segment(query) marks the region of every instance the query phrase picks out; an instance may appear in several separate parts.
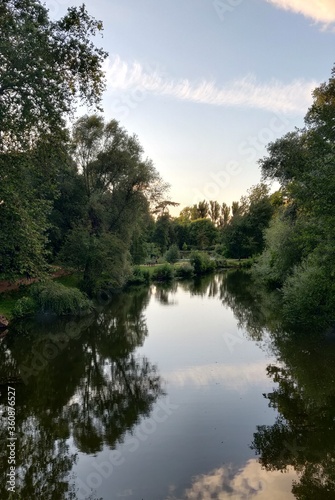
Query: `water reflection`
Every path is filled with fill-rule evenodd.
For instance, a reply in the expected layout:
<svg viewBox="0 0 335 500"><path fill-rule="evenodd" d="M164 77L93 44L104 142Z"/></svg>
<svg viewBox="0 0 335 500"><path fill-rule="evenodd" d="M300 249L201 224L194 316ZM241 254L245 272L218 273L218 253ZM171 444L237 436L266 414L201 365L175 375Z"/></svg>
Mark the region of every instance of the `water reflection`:
<svg viewBox="0 0 335 500"><path fill-rule="evenodd" d="M276 386L272 393L264 394L269 406L279 412L274 424L270 426L259 425L251 446L260 457L260 464L268 471L286 472L294 469L298 474L298 479L293 481L292 490L295 499L304 500L334 498L335 484L335 342L324 334L314 331L305 331L304 334L284 331L280 319L280 304L277 294L256 288L246 274L243 288L239 289L235 280L239 282L240 278L232 274L225 283L226 291L224 298L239 319L241 325L253 339L261 339L265 333L270 333L271 349L278 359L278 363L269 365L266 373Z"/></svg>
<svg viewBox="0 0 335 500"><path fill-rule="evenodd" d="M212 471L208 474L203 474L198 476L193 479L191 487L185 490L181 498L174 495L173 490L166 500L230 500L234 499L245 500L249 499L262 500L293 500L294 496L291 493L291 485L296 476L294 470L288 470L284 476L279 471L266 472L256 460L249 460L242 469L237 470L231 465L218 468Z"/></svg>
<svg viewBox="0 0 335 500"><path fill-rule="evenodd" d="M5 416L7 391L5 381L15 383L18 444L16 462L18 477L16 498L77 499L78 495L71 474L81 456L101 457L108 450L130 447L133 435L143 422L154 414L153 408L163 394L162 379L156 367L139 348L148 340L147 307L152 297L157 307L152 313L151 320L169 322L170 336L157 334L155 348L166 349L172 359L166 362L169 388L181 393L179 415L192 415L193 407L204 412L193 416L193 430L188 427L189 419L179 423L182 434L205 445L209 465L190 475L188 461L192 463L195 445L179 451L174 445L169 463L161 460L161 470L155 470L165 478L173 466L171 457L185 452L185 458L175 475L182 478L178 487L162 490L158 479L150 493L137 493L143 479L137 476L133 465L112 479L120 482L119 490L132 499L201 500L238 498L307 500L334 498L335 484L335 343L308 331L303 336L285 332L281 320L279 295L257 288L246 273L236 271L173 284L133 290L117 296L96 314L73 321L60 321L47 323L25 322L0 341L0 375L1 389L0 404ZM244 444L249 453L232 466L219 447L215 448L217 424L228 443L231 433L239 434L254 410L252 400L263 392L265 375L274 386L263 396L275 416L266 426L258 415ZM164 455L172 436L179 445L173 426L175 415L169 421L170 433L166 439L158 430L151 442L150 432L141 443L140 455L125 455L130 465L148 455L153 462ZM234 316L234 333L239 329L243 334L239 339L239 350L221 356L214 339L222 340L222 332ZM274 359L264 374L265 358L249 358L250 351L242 349L248 344L264 346ZM6 498L7 451L3 446L0 455L1 477L0 498ZM207 313L215 315L218 331L211 316L198 329L194 322ZM6 419L0 420L0 438L4 443L7 436ZM105 483L104 500L108 498L110 485ZM192 393L190 407L181 404ZM206 429L209 421L216 424L211 430ZM198 388L201 392L201 403L196 400ZM222 411L220 404L226 404L227 414ZM222 311L228 312L221 324ZM215 387L215 396L207 387ZM254 452L258 459L250 458ZM249 398L243 396L249 391Z"/></svg>
<svg viewBox="0 0 335 500"><path fill-rule="evenodd" d="M252 447L260 457L261 464L268 470L282 471L293 466L299 473L299 481L294 482L292 490L296 498L301 500L334 498L335 484L335 396L334 374L335 345L328 345L321 339L317 341L296 338L280 343L284 366L268 366L268 374L279 387L272 392L263 396L269 400L269 406L278 410L279 414L273 426L259 426L254 436Z"/></svg>
<svg viewBox="0 0 335 500"><path fill-rule="evenodd" d="M254 284L247 273L237 271L194 283L190 290L192 294L210 297L219 297L223 304L232 310L240 328L253 340L260 341L267 337L267 348L278 358L278 363L269 365L266 372L277 387L272 393L264 394L270 408L274 408L279 413L273 426L258 425L251 447L260 456L259 465L251 460L243 471L229 481L229 470L225 468L218 469L209 475L196 478L191 489L185 492L183 499L238 498L294 498L302 500L335 498L335 343L334 339L315 331L307 331L302 335L292 331L288 333L283 329L279 293L261 289ZM241 390L247 380L261 374L249 364L245 374L238 366L220 365L195 367L175 373L172 377L175 383L182 385L192 384L203 385L219 380L236 390ZM262 471L262 485L258 488L249 485L253 468ZM238 489L233 485L241 479L244 488ZM264 489L264 484L271 485L271 490ZM286 472L284 481L281 472Z"/></svg>
<svg viewBox="0 0 335 500"><path fill-rule="evenodd" d="M16 464L18 475L16 498L77 498L74 487L70 485L69 474L76 460L76 454L70 451L68 441L71 437L78 451L88 454L96 454L106 444L112 449L140 419L149 415L153 404L162 393L161 380L156 368L147 358L135 356L133 350L142 344L148 332L144 312L149 296L149 291L145 289L116 297L112 304L95 317L84 318L72 324L70 341L64 333L67 325L62 321L39 325L33 322L20 325L17 330L4 339L1 344L1 368L3 376L22 377L22 383L16 386L16 429L18 437ZM1 453L1 470L6 472L7 450L3 447ZM6 498L6 479L3 473L0 489L0 498ZM6 440L5 418L0 420L0 439ZM7 390L3 390L1 402L4 410L6 404Z"/></svg>

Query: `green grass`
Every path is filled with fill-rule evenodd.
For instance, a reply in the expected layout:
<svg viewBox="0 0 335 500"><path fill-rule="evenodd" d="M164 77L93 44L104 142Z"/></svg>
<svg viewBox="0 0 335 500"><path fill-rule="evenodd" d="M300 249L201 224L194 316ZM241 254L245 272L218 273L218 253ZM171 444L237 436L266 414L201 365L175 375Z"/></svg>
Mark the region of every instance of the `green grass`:
<svg viewBox="0 0 335 500"><path fill-rule="evenodd" d="M28 295L29 293L28 289L30 285L29 286L20 288L19 290L15 291L0 293L0 315L4 315L7 319L11 320L13 317L13 310L18 299ZM80 275L75 273L70 275L59 277L54 280L62 284L67 287L72 287L77 288L80 280Z"/></svg>
<svg viewBox="0 0 335 500"><path fill-rule="evenodd" d="M240 259L225 258L227 259L222 258L227 261L227 268L240 268L247 267L251 266L251 265L253 261L251 258L247 259ZM142 270L146 270L150 273L150 278L153 273L155 268L161 266L162 264L158 264L150 265L142 265L136 266ZM184 264L189 262L189 260L180 260L175 263L171 264L175 269L183 265Z"/></svg>
<svg viewBox="0 0 335 500"><path fill-rule="evenodd" d="M60 277L53 280L67 287L76 288L78 288L80 283L81 277L81 275L77 273L73 273L73 274Z"/></svg>
<svg viewBox="0 0 335 500"><path fill-rule="evenodd" d="M27 294L27 292L25 288L19 289L21 290L2 293L0 295L0 315L4 315L8 320L12 319L13 315L12 313L16 303L18 299L22 298L23 296Z"/></svg>

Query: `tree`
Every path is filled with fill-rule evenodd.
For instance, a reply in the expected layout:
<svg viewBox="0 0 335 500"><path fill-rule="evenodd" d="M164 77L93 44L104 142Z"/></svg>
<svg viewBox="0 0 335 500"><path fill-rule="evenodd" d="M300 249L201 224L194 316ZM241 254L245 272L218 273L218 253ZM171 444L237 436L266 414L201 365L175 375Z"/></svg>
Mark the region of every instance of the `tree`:
<svg viewBox="0 0 335 500"><path fill-rule="evenodd" d="M0 274L7 279L14 279L23 275L27 277L38 276L46 270L48 234L51 222L49 218L53 203L59 194L60 171L67 166L68 156L66 152L66 134L56 133L58 134L41 137L29 151L24 152L18 151L14 152L0 153L0 222L2 234L2 243L0 249Z"/></svg>
<svg viewBox="0 0 335 500"><path fill-rule="evenodd" d="M218 234L217 230L211 220L205 218L201 218L191 222L189 229L189 236L191 245L202 250L214 244L216 240Z"/></svg>
<svg viewBox="0 0 335 500"><path fill-rule="evenodd" d="M167 262L171 263L175 263L180 257L180 255L178 247L176 244L172 244L174 245L171 245L165 255Z"/></svg>
<svg viewBox="0 0 335 500"><path fill-rule="evenodd" d="M143 149L136 136L129 136L116 120L105 123L99 116L85 116L77 121L73 130L73 150L79 170L86 187L86 198L85 215L69 233L61 253L61 259L83 271L84 289L92 295L104 287L117 288L124 284L129 273L130 251L134 237L138 239L148 222L150 206L157 206L166 188L152 162L143 156Z"/></svg>
<svg viewBox="0 0 335 500"><path fill-rule="evenodd" d="M200 218L205 218L208 216L209 212L209 207L208 203L204 200L200 202L199 202L197 206L197 211L198 217L196 218L202 219Z"/></svg>
<svg viewBox="0 0 335 500"><path fill-rule="evenodd" d="M90 17L84 7L69 9L67 15L58 21L50 21L46 7L37 0L3 0L0 4L0 158L0 219L3 243L0 250L0 273L9 278L14 278L23 274L27 276L38 276L46 267L48 235L58 246L64 235L63 228L56 237L55 218L49 217L54 202L61 193L60 185L64 171L71 163L68 148L68 137L64 127L64 119L74 110L77 100L94 105L99 103L104 87L104 75L101 67L107 53L93 45L92 36L102 29L102 24Z"/></svg>
<svg viewBox="0 0 335 500"><path fill-rule="evenodd" d="M332 324L335 292L333 285L335 272L334 252L335 207L333 202L335 186L334 168L335 164L334 130L335 108L335 67L329 81L320 85L313 93L313 103L305 117L305 127L288 134L268 146L268 156L260 160L263 177L280 183L285 196L282 220L277 222L267 235L267 246L257 268L267 282L277 276L283 287L283 295L287 316L291 323L301 327L305 322L323 325ZM279 237L282 232L288 236L289 245L284 246Z"/></svg>
<svg viewBox="0 0 335 500"><path fill-rule="evenodd" d="M259 253L264 249L264 231L268 226L274 210L268 193L268 187L263 183L253 187L249 190L248 195L241 198L240 202L234 202L232 207L233 215L228 225L223 228L223 242L227 249L227 256L235 258L246 258Z"/></svg>
<svg viewBox="0 0 335 500"><path fill-rule="evenodd" d="M233 217L238 214L239 210L239 202L237 201L233 201L232 203L231 212L232 210L232 215Z"/></svg>
<svg viewBox="0 0 335 500"><path fill-rule="evenodd" d="M77 100L93 105L98 104L105 86L102 64L107 54L101 49L95 47L91 38L102 29L102 23L89 16L84 5L78 8L69 8L67 14L58 21L50 21L46 7L38 0L3 0L0 5L0 35L1 39L0 66L0 153L15 149L26 150L37 140L40 133L52 132L63 127L64 117L73 111Z"/></svg>
<svg viewBox="0 0 335 500"><path fill-rule="evenodd" d="M169 214L163 214L157 218L155 225L152 238L153 243L157 244L160 250L161 254L164 254L167 250L169 246L173 243L172 239L173 229L172 222Z"/></svg>
<svg viewBox="0 0 335 500"><path fill-rule="evenodd" d="M228 224L230 217L230 207L226 205L227 204L223 202L221 206L221 215L219 221L219 225L220 227L224 227Z"/></svg>
<svg viewBox="0 0 335 500"><path fill-rule="evenodd" d="M220 204L216 201L211 200L209 203L209 214L212 221L216 226L219 222L220 214L220 208L221 210Z"/></svg>

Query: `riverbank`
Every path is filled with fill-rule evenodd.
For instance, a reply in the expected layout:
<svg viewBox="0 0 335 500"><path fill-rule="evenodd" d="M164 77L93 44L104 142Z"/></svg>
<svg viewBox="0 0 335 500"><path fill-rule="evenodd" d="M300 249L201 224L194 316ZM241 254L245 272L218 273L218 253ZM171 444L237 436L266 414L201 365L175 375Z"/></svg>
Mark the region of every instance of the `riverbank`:
<svg viewBox="0 0 335 500"><path fill-rule="evenodd" d="M187 260L180 260L173 264L165 263L134 266L125 287L150 284L152 282L168 282L175 279L188 279L193 277L222 269L230 269L247 268L251 267L252 259L223 259L218 261L213 260L211 266L203 269L199 266L193 265ZM14 310L18 300L29 296L30 292L30 286L36 282L36 278L29 280L19 280L15 283L11 283L6 281L0 281L0 314L10 321L14 319ZM81 274L68 269L59 269L49 276L54 281L68 288L80 289Z"/></svg>

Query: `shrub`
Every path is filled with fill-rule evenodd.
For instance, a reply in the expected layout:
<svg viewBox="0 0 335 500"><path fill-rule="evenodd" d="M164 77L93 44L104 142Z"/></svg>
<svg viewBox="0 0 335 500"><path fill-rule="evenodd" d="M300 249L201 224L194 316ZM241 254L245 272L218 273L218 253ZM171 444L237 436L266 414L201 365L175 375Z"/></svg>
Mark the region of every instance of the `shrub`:
<svg viewBox="0 0 335 500"><path fill-rule="evenodd" d="M178 260L180 259L180 253L178 248L176 244L173 244L168 250L165 255L165 257L166 261L170 263L174 263Z"/></svg>
<svg viewBox="0 0 335 500"><path fill-rule="evenodd" d="M322 267L320 259L312 255L300 265L295 268L293 273L286 281L283 288L284 304L283 311L285 320L289 326L308 328L324 328L334 322L335 298L335 287L333 278L326 267Z"/></svg>
<svg viewBox="0 0 335 500"><path fill-rule="evenodd" d="M194 271L193 266L189 263L184 263L176 268L175 273L176 271L176 277L183 279L190 278L194 275Z"/></svg>
<svg viewBox="0 0 335 500"><path fill-rule="evenodd" d="M30 297L25 296L21 298L17 301L13 310L13 317L16 318L20 318L29 316L33 316L37 311L37 305L35 301L35 300Z"/></svg>
<svg viewBox="0 0 335 500"><path fill-rule="evenodd" d="M60 316L74 314L81 314L90 311L92 308L92 302L81 291L75 288L68 288L61 284L51 281L47 281L31 286L31 297L35 302L39 311L44 312L50 312Z"/></svg>
<svg viewBox="0 0 335 500"><path fill-rule="evenodd" d="M173 279L174 277L174 267L169 264L164 264L154 268L152 275L152 279L155 281L169 281Z"/></svg>
<svg viewBox="0 0 335 500"><path fill-rule="evenodd" d="M205 253L196 251L192 253L190 257L190 261L193 267L194 271L196 275L204 274L213 271L215 268L215 262L211 260L210 260L209 256Z"/></svg>
<svg viewBox="0 0 335 500"><path fill-rule="evenodd" d="M128 281L128 284L135 285L144 285L149 284L150 280L150 274L149 270L145 269L142 269L138 267L134 267L131 275Z"/></svg>

